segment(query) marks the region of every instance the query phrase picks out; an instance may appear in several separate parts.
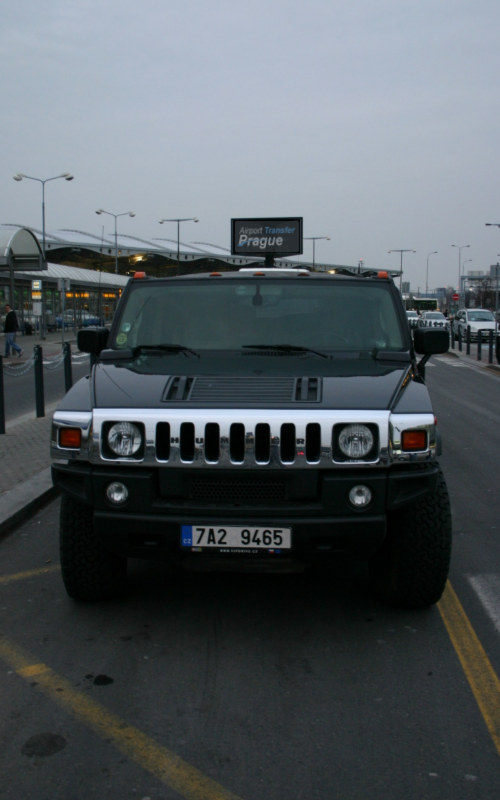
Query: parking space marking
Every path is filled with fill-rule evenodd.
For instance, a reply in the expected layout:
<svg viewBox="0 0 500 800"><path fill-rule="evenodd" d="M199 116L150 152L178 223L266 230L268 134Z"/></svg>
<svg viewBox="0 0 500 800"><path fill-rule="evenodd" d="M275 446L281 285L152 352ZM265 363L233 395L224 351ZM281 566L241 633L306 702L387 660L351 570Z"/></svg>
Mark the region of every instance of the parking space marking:
<svg viewBox="0 0 500 800"><path fill-rule="evenodd" d="M500 634L500 576L495 574L485 574L483 575L470 575L466 578L474 590L489 617L493 623L498 633Z"/></svg>
<svg viewBox="0 0 500 800"><path fill-rule="evenodd" d="M446 364L453 367L458 367L463 368L467 366L467 365L458 359L449 358L445 357L441 357L435 356L432 361L425 365L427 367L433 364L434 360L435 361Z"/></svg>
<svg viewBox="0 0 500 800"><path fill-rule="evenodd" d="M27 579L60 570L60 564L44 567L28 570L10 575L0 576L0 585L4 585L13 582Z"/></svg>
<svg viewBox="0 0 500 800"><path fill-rule="evenodd" d="M500 756L500 681L450 582L448 582L442 597L438 604L438 608L449 636L494 744Z"/></svg>
<svg viewBox="0 0 500 800"><path fill-rule="evenodd" d="M47 665L39 662L4 637L0 635L0 658L17 674L27 680L36 679L35 689L43 691L52 701L89 727L99 736L113 745L142 768L148 771L163 783L187 800L241 800L240 797L225 789L214 780L208 777L173 752L158 744L148 736L81 692L75 690L69 681L57 674Z"/></svg>

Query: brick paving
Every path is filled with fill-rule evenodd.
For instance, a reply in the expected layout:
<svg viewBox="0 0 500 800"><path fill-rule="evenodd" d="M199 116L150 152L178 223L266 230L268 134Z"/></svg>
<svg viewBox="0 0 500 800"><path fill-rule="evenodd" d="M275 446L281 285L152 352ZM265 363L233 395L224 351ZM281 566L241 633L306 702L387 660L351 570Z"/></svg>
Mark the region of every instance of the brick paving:
<svg viewBox="0 0 500 800"><path fill-rule="evenodd" d="M6 433L0 435L0 496L46 469L50 466L50 434L52 409L49 405L45 407L45 417L36 418L35 399L33 397L33 412L5 424ZM58 357L62 352L62 339L61 332L48 334L43 341L37 336L18 336L17 341L24 351L22 358L15 357L3 358L6 366L20 367L32 357L34 345L41 345L44 359ZM74 338L65 333L65 340L70 341L74 349ZM1 353L5 352L3 335L0 342Z"/></svg>
<svg viewBox="0 0 500 800"><path fill-rule="evenodd" d="M50 466L50 436L51 418L50 414L44 417L26 420L16 425L6 425L6 433L0 436L0 461L2 468L0 475L0 494L8 491Z"/></svg>

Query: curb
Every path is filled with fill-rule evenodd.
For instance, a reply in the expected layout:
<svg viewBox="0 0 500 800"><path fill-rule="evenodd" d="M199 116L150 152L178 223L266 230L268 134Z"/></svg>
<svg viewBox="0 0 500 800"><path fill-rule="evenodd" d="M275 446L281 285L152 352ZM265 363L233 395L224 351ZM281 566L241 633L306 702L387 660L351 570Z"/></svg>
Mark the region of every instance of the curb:
<svg viewBox="0 0 500 800"><path fill-rule="evenodd" d="M0 539L6 536L10 531L28 518L37 510L58 496L58 490L52 485L51 466L47 468L16 487L0 495Z"/></svg>

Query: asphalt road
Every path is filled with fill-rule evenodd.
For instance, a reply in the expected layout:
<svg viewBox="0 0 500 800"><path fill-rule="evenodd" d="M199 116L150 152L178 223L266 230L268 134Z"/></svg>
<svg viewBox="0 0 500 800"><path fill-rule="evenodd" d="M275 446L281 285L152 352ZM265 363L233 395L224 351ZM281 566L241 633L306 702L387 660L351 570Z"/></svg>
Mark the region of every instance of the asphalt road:
<svg viewBox="0 0 500 800"><path fill-rule="evenodd" d="M443 464L452 497L455 537L450 583L439 606L423 612L389 610L368 595L364 565L342 566L330 576L256 576L172 575L162 566L134 564L128 598L107 604L76 605L65 596L58 572L56 501L1 543L0 730L0 797L63 800L134 798L157 800L403 800L496 800L500 795L500 578L497 475L500 438L500 377L442 356L428 370L428 380L445 441Z"/></svg>

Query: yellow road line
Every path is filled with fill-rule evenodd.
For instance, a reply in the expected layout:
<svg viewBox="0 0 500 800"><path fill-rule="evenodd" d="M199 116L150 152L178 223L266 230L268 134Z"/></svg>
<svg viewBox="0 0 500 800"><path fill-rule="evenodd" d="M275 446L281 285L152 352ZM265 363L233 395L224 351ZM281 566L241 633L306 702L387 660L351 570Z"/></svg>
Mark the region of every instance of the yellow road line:
<svg viewBox="0 0 500 800"><path fill-rule="evenodd" d="M469 620L450 582L448 582L442 597L438 605L439 611L480 710L497 750L500 756L500 681L493 668L490 661Z"/></svg>
<svg viewBox="0 0 500 800"><path fill-rule="evenodd" d="M0 585L4 585L8 583L27 579L41 575L50 573L60 569L60 565L52 565L54 566L49 566L25 571L5 576L0 576Z"/></svg>
<svg viewBox="0 0 500 800"><path fill-rule="evenodd" d="M0 635L0 658L22 677L36 683L37 688L41 689L49 698L90 728L101 737L110 742L128 757L187 800L242 800L238 796L226 790L215 781L203 775L200 771L166 748L159 745L149 737L81 692L75 690L68 681L54 672L46 664L40 663Z"/></svg>

